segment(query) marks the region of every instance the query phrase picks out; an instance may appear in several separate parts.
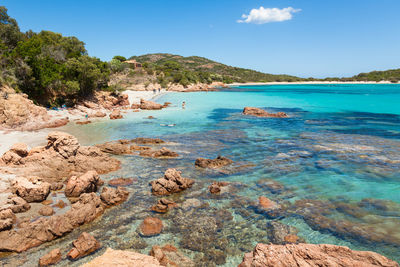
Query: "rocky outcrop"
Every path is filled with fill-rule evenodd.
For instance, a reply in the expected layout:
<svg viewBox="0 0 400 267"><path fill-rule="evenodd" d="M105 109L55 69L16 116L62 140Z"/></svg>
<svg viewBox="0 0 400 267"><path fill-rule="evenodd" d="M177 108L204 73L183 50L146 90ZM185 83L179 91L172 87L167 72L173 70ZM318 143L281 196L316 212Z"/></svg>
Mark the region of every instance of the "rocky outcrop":
<svg viewBox="0 0 400 267"><path fill-rule="evenodd" d="M165 198L164 198L157 200L157 204L151 207L151 210L158 213L165 213L170 209L171 209L178 206L177 205L176 203Z"/></svg>
<svg viewBox="0 0 400 267"><path fill-rule="evenodd" d="M139 153L139 155L144 157L161 158L172 158L179 157L179 154L164 147L159 150L144 150Z"/></svg>
<svg viewBox="0 0 400 267"><path fill-rule="evenodd" d="M71 249L67 255L67 257L74 260L88 255L99 249L101 246L100 242L99 242L91 235L85 232L83 232L78 238L77 240L73 241L73 248Z"/></svg>
<svg viewBox="0 0 400 267"><path fill-rule="evenodd" d="M153 217L146 217L140 225L138 230L139 230L140 235L147 237L153 236L157 235L161 233L163 229L163 224L161 220L157 218Z"/></svg>
<svg viewBox="0 0 400 267"><path fill-rule="evenodd" d="M288 116L286 113L282 112L273 113L269 113L266 111L262 109L253 107L245 107L243 111L244 116L245 115L249 115L259 117L278 118L287 118Z"/></svg>
<svg viewBox="0 0 400 267"><path fill-rule="evenodd" d="M25 212L31 208L30 204L25 200L22 198L15 195L11 195L4 206L0 208L0 210L9 208L11 209L13 213L18 213Z"/></svg>
<svg viewBox="0 0 400 267"><path fill-rule="evenodd" d="M60 249L54 249L39 259L39 266L42 267L47 266L54 265L61 261L62 255Z"/></svg>
<svg viewBox="0 0 400 267"><path fill-rule="evenodd" d="M5 209L1 211L0 212L0 231L8 230L12 228L12 226L15 222L16 221L16 217L14 213L13 213L11 209Z"/></svg>
<svg viewBox="0 0 400 267"><path fill-rule="evenodd" d="M102 184L102 182L99 176L96 171L89 171L84 174L80 176L72 176L68 181L65 190L65 195L68 197L78 197L83 193L85 193L96 192L98 187Z"/></svg>
<svg viewBox="0 0 400 267"><path fill-rule="evenodd" d="M154 257L130 251L116 250L110 249L112 248L107 248L106 252L102 255L83 265L80 267L87 267L110 266L125 266L146 267L161 267L160 263Z"/></svg>
<svg viewBox="0 0 400 267"><path fill-rule="evenodd" d="M38 246L44 243L60 237L70 232L75 228L81 225L92 221L104 212L105 205L95 193L90 193L86 194L82 194L76 203L72 204L71 209L62 215L54 215L50 217L43 217L28 223L17 230L19 231L11 230L0 232L0 239L4 242L0 242L0 251L22 252L30 248Z"/></svg>
<svg viewBox="0 0 400 267"><path fill-rule="evenodd" d="M75 137L66 133L60 132L50 132L47 138L48 142L46 146L32 148L28 153L18 154L15 149L7 151L2 157L3 164L7 166L10 172L23 176L31 176L35 175L42 178L45 182L59 182L72 175L80 175L90 170L94 170L101 174L115 170L119 168L120 162L104 153L98 148L89 146L81 146Z"/></svg>
<svg viewBox="0 0 400 267"><path fill-rule="evenodd" d="M51 185L49 183L41 181L38 177L27 178L23 177L17 177L12 183L12 190L15 194L23 199L28 202L41 202L45 200L50 193L50 189Z"/></svg>
<svg viewBox="0 0 400 267"><path fill-rule="evenodd" d="M123 117L119 109L114 109L110 114L109 116L111 120L120 119L124 118Z"/></svg>
<svg viewBox="0 0 400 267"><path fill-rule="evenodd" d="M153 246L149 254L157 259L159 263L163 266L169 266L190 267L194 267L195 265L193 261L179 252L177 248L171 245L168 244L162 247L158 246Z"/></svg>
<svg viewBox="0 0 400 267"><path fill-rule="evenodd" d="M209 187L209 189L210 193L215 194L217 194L221 192L221 188L229 185L229 183L227 182L213 182Z"/></svg>
<svg viewBox="0 0 400 267"><path fill-rule="evenodd" d="M107 205L110 206L118 204L123 202L128 198L129 194L129 193L125 188L121 187L113 188L107 187L103 187L100 197L103 202Z"/></svg>
<svg viewBox="0 0 400 267"><path fill-rule="evenodd" d="M167 169L164 174L164 177L158 179L150 183L152 187L152 193L155 195L170 195L170 194L179 192L191 187L194 183L194 180L187 178L185 178L181 176L181 172L176 170L177 169Z"/></svg>
<svg viewBox="0 0 400 267"><path fill-rule="evenodd" d="M198 158L195 162L195 166L203 168L220 168L229 165L233 163L233 161L227 158L222 156L218 156L217 158L213 159Z"/></svg>
<svg viewBox="0 0 400 267"><path fill-rule="evenodd" d="M133 109L137 109L139 108L143 110L159 110L165 107L164 105L156 103L151 101L147 101L143 99L141 99L140 102L140 104L132 104L131 108Z"/></svg>
<svg viewBox="0 0 400 267"><path fill-rule="evenodd" d="M274 267L278 266L282 267L305 266L315 267L324 266L340 266L344 267L365 266L377 267L381 266L390 267L399 267L399 264L377 253L368 251L355 251L343 246L328 245L324 244L319 245L311 244L302 244L274 245L258 244L252 252L245 254L242 262L238 267Z"/></svg>

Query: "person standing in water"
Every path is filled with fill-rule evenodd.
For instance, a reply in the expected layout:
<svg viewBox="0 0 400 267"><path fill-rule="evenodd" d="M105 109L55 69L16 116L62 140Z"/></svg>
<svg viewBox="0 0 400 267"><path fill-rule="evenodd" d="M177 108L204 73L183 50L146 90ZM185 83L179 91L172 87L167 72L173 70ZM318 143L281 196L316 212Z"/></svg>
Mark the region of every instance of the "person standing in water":
<svg viewBox="0 0 400 267"><path fill-rule="evenodd" d="M186 104L184 100L182 103L182 109L185 109L185 106Z"/></svg>

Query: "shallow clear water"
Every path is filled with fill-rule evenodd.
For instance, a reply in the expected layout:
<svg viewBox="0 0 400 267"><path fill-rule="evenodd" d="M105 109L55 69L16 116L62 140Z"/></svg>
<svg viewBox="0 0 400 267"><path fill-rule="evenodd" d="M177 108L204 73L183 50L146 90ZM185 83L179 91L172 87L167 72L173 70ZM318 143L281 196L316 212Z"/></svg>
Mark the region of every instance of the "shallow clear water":
<svg viewBox="0 0 400 267"><path fill-rule="evenodd" d="M158 102L172 102L172 106L161 111L150 111L135 113L129 111L124 120L108 120L81 126L70 125L62 129L77 136L82 144L94 144L112 140L139 137L159 137L170 142L167 146L181 155L178 159L164 160L142 158L134 155L119 157L123 163L122 170L103 176L105 180L121 176L138 178L129 188L131 196L128 202L110 210L94 223L75 230L71 235L20 255L26 258L26 267L52 248L60 246L67 250L72 240L83 230L91 231L105 246L122 249L132 248L147 254L152 245L172 243L199 265L212 266L212 262L219 262L223 266L237 266L245 252L250 251L257 242L269 242L267 223L273 220L295 227L300 238L309 243L328 243L348 246L353 249L376 251L400 262L400 85L276 85L270 86L242 86L218 92L170 93L157 98ZM174 210L165 215L154 215L148 210L158 199L151 195L148 182L160 177L165 170L171 167L181 169L183 176L197 180L194 187L182 193L172 197L177 203L185 203L189 199L196 199L202 203L200 207ZM159 216L167 227L160 236L149 238L139 237L136 233L137 225L148 215ZM234 166L222 172L196 169L193 162L199 157L215 158L219 154L235 160ZM271 112L283 111L289 114L289 119L258 118L241 115L244 106L262 107ZM258 196L265 196L285 207L278 215L267 214L256 207ZM230 192L217 196L209 194L207 188L212 181L231 181ZM98 253L74 263L64 260L61 265L78 265L103 252ZM2 261L11 265L15 258L11 257ZM186 101L186 108L182 109L181 102ZM216 229L209 229L211 225L216 225ZM146 119L150 115L157 119Z"/></svg>

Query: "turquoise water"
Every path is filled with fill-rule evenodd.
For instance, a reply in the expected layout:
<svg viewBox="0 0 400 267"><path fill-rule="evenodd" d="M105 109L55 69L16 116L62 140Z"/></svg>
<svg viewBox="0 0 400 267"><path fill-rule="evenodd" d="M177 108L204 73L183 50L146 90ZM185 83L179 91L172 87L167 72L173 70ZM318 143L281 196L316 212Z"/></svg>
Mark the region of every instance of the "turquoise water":
<svg viewBox="0 0 400 267"><path fill-rule="evenodd" d="M271 242L270 228L267 224L274 221L289 225L304 242L344 245L356 250L372 250L400 262L400 85L274 85L270 86L241 86L217 92L169 93L157 98L157 102L171 102L172 106L161 111L128 112L123 120L106 120L82 126L70 125L62 129L76 135L83 144L94 144L112 140L139 137L159 137L169 142L167 147L179 153L180 158L165 160L142 158L135 155L117 157L123 162L122 170L101 177L106 180L115 177L135 177L137 182L128 187L132 195L127 202L111 210L95 223L85 226L85 230L94 233L105 246L121 249L133 249L147 254L152 245L171 243L196 262L197 266L213 266L216 262L221 266L236 266L240 263L244 253L250 251L259 242ZM194 187L172 198L178 203L187 203L196 199L202 205L186 209L179 208L164 215L154 215L148 210L157 200L150 192L149 181L159 178L166 169L174 167L182 171L183 176L195 179ZM160 217L166 226L162 234L156 237L144 238L137 236L136 227L148 215ZM213 158L219 155L229 157L236 163L223 171L201 170L194 167L194 160L199 157ZM291 118L284 119L245 117L241 112L245 106L260 107L272 112L285 111ZM258 196L265 196L281 205L281 210L275 214L264 212L257 207ZM214 181L231 181L229 192L217 196L209 194L207 188ZM55 245L46 245L46 251L63 243L66 247L82 230L76 229L73 234L62 239ZM78 265L100 254L103 250L74 264L64 260L61 265ZM29 255L44 254L44 250L39 248ZM181 108L182 101L186 101L186 109ZM151 115L157 119L146 119Z"/></svg>

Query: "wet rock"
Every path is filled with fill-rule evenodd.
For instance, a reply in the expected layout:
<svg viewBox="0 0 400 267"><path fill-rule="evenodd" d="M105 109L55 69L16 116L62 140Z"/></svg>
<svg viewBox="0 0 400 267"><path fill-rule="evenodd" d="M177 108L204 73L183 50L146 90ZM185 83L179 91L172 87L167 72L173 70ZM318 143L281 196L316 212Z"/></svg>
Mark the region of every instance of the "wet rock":
<svg viewBox="0 0 400 267"><path fill-rule="evenodd" d="M148 217L144 219L144 221L140 224L139 229L140 236L141 235L147 237L153 236L157 235L161 233L163 229L163 224L161 220L157 218L153 217Z"/></svg>
<svg viewBox="0 0 400 267"><path fill-rule="evenodd" d="M140 102L140 109L145 110L159 110L163 108L164 106L160 104L151 101L147 101L143 99L141 99Z"/></svg>
<svg viewBox="0 0 400 267"><path fill-rule="evenodd" d="M79 176L72 176L68 181L65 190L65 195L68 197L78 197L83 193L85 193L96 192L98 187L102 183L99 176L96 171L89 171L84 174L78 177Z"/></svg>
<svg viewBox="0 0 400 267"><path fill-rule="evenodd" d="M162 247L158 246L153 246L150 252L151 256L155 257L162 266L169 266L190 267L194 267L195 265L193 261L179 252L177 248L171 245L168 244Z"/></svg>
<svg viewBox="0 0 400 267"><path fill-rule="evenodd" d="M96 147L100 148L102 152L108 153L111 154L118 155L131 154L131 149L128 145L114 142L107 142L107 143L96 145Z"/></svg>
<svg viewBox="0 0 400 267"><path fill-rule="evenodd" d="M33 177L28 179L24 177L17 177L12 183L12 189L14 193L28 202L41 202L45 200L50 193L50 189L51 185L49 183L41 181L39 178Z"/></svg>
<svg viewBox="0 0 400 267"><path fill-rule="evenodd" d="M263 196L261 196L257 199L259 200L259 205L262 209L267 210L271 210L280 208L280 206L275 202Z"/></svg>
<svg viewBox="0 0 400 267"><path fill-rule="evenodd" d="M54 265L61 261L62 255L60 249L54 249L39 259L39 265L40 267Z"/></svg>
<svg viewBox="0 0 400 267"><path fill-rule="evenodd" d="M88 267L109 266L124 266L147 267L161 267L160 263L154 257L130 251L114 250L108 247L106 251L102 256L97 257L91 261L87 263L82 265L81 267Z"/></svg>
<svg viewBox="0 0 400 267"><path fill-rule="evenodd" d="M159 150L145 150L141 151L139 155L144 157L163 158L174 158L179 156L179 154L168 149L164 147Z"/></svg>
<svg viewBox="0 0 400 267"><path fill-rule="evenodd" d="M43 207L38 211L40 215L45 216L50 216L54 214L54 211L52 207L48 206L45 206Z"/></svg>
<svg viewBox="0 0 400 267"><path fill-rule="evenodd" d="M40 203L44 205L49 205L53 203L53 200L51 199L46 199L48 200L44 200L43 202Z"/></svg>
<svg viewBox="0 0 400 267"><path fill-rule="evenodd" d="M145 144L149 145L150 144L154 145L163 144L166 142L161 139L157 138L134 138L136 139L132 139L131 141L137 144Z"/></svg>
<svg viewBox="0 0 400 267"><path fill-rule="evenodd" d="M109 116L111 120L120 119L124 118L123 117L119 109L114 109L110 114Z"/></svg>
<svg viewBox="0 0 400 267"><path fill-rule="evenodd" d="M113 178L115 179L111 179L108 183L108 185L115 187L121 186L125 186L132 185L134 180L135 179L129 178Z"/></svg>
<svg viewBox="0 0 400 267"><path fill-rule="evenodd" d="M29 203L27 203L27 201L20 197L14 195L9 199L7 200L7 204L9 204L11 209L13 212L14 213L19 213L28 211L31 207Z"/></svg>
<svg viewBox="0 0 400 267"><path fill-rule="evenodd" d="M224 187L230 184L227 182L213 182L212 185L209 186L209 189L210 193L215 194L217 194L221 192L221 187Z"/></svg>
<svg viewBox="0 0 400 267"><path fill-rule="evenodd" d="M267 223L267 234L270 241L274 244L296 243L299 238L294 234L297 234L297 230L295 228L279 222L277 221L271 221ZM289 241L296 241L294 242L287 242Z"/></svg>
<svg viewBox="0 0 400 267"><path fill-rule="evenodd" d="M265 189L269 191L274 194L279 194L285 191L285 186L280 183L272 179L261 179L257 181L257 186L263 189Z"/></svg>
<svg viewBox="0 0 400 267"><path fill-rule="evenodd" d="M77 121L76 124L79 125L84 125L89 124L92 122L88 120L85 121Z"/></svg>
<svg viewBox="0 0 400 267"><path fill-rule="evenodd" d="M56 208L62 209L67 205L63 200L59 200L55 205L52 206L54 207L58 207Z"/></svg>
<svg viewBox="0 0 400 267"><path fill-rule="evenodd" d="M266 111L262 109L253 107L245 107L243 111L244 116L245 115L249 115L258 117L262 117L279 118L287 118L288 116L287 114L283 112L273 113L269 113Z"/></svg>
<svg viewBox="0 0 400 267"><path fill-rule="evenodd" d="M5 241L0 243L0 251L22 252L30 248L38 246L46 242L53 240L66 234L72 231L75 227L92 221L104 212L104 205L98 196L94 193L90 193L86 194L82 194L76 203L72 204L71 209L62 215L54 215L48 218L43 217L35 221L26 223L17 230L19 231L11 230L0 232L0 240Z"/></svg>
<svg viewBox="0 0 400 267"><path fill-rule="evenodd" d="M377 253L366 251L355 251L343 246L328 245L324 244L319 245L309 244L302 244L274 245L258 244L252 252L245 254L242 262L238 267L273 267L280 266L284 267L301 266L341 266L345 267L362 266L373 266L398 267L399 265L395 262Z"/></svg>
<svg viewBox="0 0 400 267"><path fill-rule="evenodd" d="M154 119L156 118L152 116L148 116L147 119Z"/></svg>
<svg viewBox="0 0 400 267"><path fill-rule="evenodd" d="M150 183L152 187L152 193L155 195L170 195L170 194L179 192L191 187L194 183L194 180L187 178L185 178L181 176L181 172L176 170L177 169L167 169L164 174L164 177L158 179Z"/></svg>
<svg viewBox="0 0 400 267"><path fill-rule="evenodd" d="M227 158L222 156L218 156L217 158L213 159L198 158L195 162L195 166L203 168L220 168L229 165L233 163L233 161Z"/></svg>
<svg viewBox="0 0 400 267"><path fill-rule="evenodd" d="M164 198L157 200L157 204L151 207L151 210L158 213L165 213L170 209L176 207L177 205L176 203L165 198Z"/></svg>
<svg viewBox="0 0 400 267"><path fill-rule="evenodd" d="M0 231L8 230L12 228L12 226L16 221L16 217L14 213L13 213L11 209L5 209L0 211Z"/></svg>
<svg viewBox="0 0 400 267"><path fill-rule="evenodd" d="M103 202L107 205L110 206L125 202L129 195L129 193L125 188L121 187L113 188L107 187L103 187L100 197Z"/></svg>
<svg viewBox="0 0 400 267"><path fill-rule="evenodd" d="M68 252L67 257L74 260L88 255L99 249L101 246L100 242L99 242L91 235L85 232L83 232L78 238L78 239L73 242L73 248Z"/></svg>

